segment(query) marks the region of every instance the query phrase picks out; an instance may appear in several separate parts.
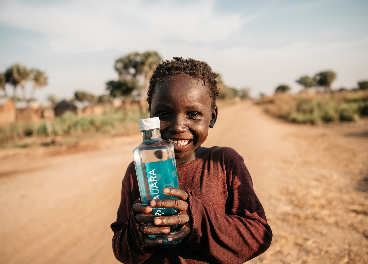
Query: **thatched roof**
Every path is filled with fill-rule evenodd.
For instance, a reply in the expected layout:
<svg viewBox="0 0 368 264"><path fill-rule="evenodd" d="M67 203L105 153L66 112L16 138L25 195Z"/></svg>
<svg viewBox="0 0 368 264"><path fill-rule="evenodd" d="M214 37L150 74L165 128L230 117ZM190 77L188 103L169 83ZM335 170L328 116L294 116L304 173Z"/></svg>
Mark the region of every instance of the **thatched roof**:
<svg viewBox="0 0 368 264"><path fill-rule="evenodd" d="M70 108L77 109L77 108L74 104L74 103L69 102L65 100L60 101L58 104L55 105L54 109L65 109Z"/></svg>

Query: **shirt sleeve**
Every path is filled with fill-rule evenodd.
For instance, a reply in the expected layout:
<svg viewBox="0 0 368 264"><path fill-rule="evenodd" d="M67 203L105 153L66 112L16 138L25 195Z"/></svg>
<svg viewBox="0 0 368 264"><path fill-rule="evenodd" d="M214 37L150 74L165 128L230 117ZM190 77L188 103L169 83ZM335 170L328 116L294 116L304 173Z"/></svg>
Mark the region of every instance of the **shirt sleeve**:
<svg viewBox="0 0 368 264"><path fill-rule="evenodd" d="M215 263L242 263L261 254L270 246L272 238L272 232L267 222L263 208L256 195L253 189L251 177L244 163L243 158L234 151L236 155L231 155L228 168L225 169L229 181L228 198L230 206L227 214L218 212L204 204L188 190L189 196L188 202L192 219L192 231L185 243L193 250L197 251Z"/></svg>
<svg viewBox="0 0 368 264"><path fill-rule="evenodd" d="M151 256L153 252L150 252L150 249L145 246L143 241L143 237L139 230L139 226L135 219L132 207L133 203L132 198L133 174L135 176L134 163L131 163L128 167L122 184L121 199L120 205L117 214L117 218L115 222L111 224L111 229L113 230L114 234L112 241L112 246L116 259L123 263L142 263Z"/></svg>

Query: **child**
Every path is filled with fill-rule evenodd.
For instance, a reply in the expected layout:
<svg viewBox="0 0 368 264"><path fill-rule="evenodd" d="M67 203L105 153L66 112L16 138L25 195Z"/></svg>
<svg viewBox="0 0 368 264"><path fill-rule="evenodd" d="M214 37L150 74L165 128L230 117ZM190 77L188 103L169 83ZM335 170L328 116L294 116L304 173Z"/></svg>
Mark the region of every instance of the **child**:
<svg viewBox="0 0 368 264"><path fill-rule="evenodd" d="M117 220L110 226L114 232L113 243L114 254L118 260L124 263L225 263L233 264L242 263L263 253L271 245L272 233L266 221L264 210L253 189L251 178L242 158L235 150L227 147L217 147L205 148L200 145L206 140L209 128L214 126L217 116L216 98L218 94L216 75L206 63L190 59L175 58L171 61L162 62L156 69L150 81L148 96L151 117L159 117L161 121L161 138L173 141L180 189L165 188L163 193L180 198L169 200L152 200L150 205L141 205L139 191L133 161L128 167L122 185L121 201L117 214ZM168 241L182 241L173 245L165 245L162 238L149 239L148 234L166 235L170 232L169 225L184 224L179 232L167 236ZM149 214L153 207L164 208L176 208L181 212L176 215L155 217Z"/></svg>

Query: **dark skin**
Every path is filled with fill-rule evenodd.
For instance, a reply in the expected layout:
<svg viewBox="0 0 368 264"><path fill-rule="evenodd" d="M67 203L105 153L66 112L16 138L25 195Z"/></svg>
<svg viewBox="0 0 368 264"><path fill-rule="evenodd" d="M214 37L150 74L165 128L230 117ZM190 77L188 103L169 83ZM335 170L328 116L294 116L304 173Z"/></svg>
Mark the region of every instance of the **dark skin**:
<svg viewBox="0 0 368 264"><path fill-rule="evenodd" d="M151 117L160 117L161 135L163 139L169 140L173 141L175 154L176 163L179 164L194 160L204 154L208 150L200 146L207 138L209 128L214 126L217 118L217 107L212 107L212 99L209 93L209 89L202 81L183 74L170 77L156 84L150 107L150 113ZM136 213L135 217L140 225L139 230L143 234L145 244L149 246L155 246L165 242L161 237L149 238L148 235L167 235L167 241L177 241L182 239L189 235L192 229L190 216L187 203L188 195L184 190L176 188L164 188L163 193L167 195L176 197L180 199L156 199L151 201L149 205L144 205L140 203L135 203L132 208ZM170 216L155 216L151 215L152 207L163 208L176 208L180 213ZM177 233L168 235L170 232L169 225L183 224L183 227ZM146 224L155 224L150 226Z"/></svg>

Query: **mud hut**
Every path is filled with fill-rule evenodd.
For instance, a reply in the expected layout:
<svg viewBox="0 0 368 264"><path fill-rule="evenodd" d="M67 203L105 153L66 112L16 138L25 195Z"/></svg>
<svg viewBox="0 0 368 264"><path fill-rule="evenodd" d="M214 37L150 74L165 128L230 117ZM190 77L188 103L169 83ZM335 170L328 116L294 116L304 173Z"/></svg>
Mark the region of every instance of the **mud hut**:
<svg viewBox="0 0 368 264"><path fill-rule="evenodd" d="M55 117L60 116L66 112L66 111L70 111L75 114L77 114L77 106L74 105L74 103L66 101L67 100L61 100L54 108Z"/></svg>
<svg viewBox="0 0 368 264"><path fill-rule="evenodd" d="M36 122L42 120L43 110L41 106L38 102L30 102L28 103L24 101L20 101L22 102L17 102L15 103L16 115L16 121L19 122Z"/></svg>
<svg viewBox="0 0 368 264"><path fill-rule="evenodd" d="M82 113L83 115L88 116L92 114L95 115L100 115L104 113L105 111L105 105L104 105L100 103L96 104L91 104L83 108Z"/></svg>
<svg viewBox="0 0 368 264"><path fill-rule="evenodd" d="M16 119L16 113L15 106L12 100L8 98L0 98L0 126L2 126L6 125L10 123L14 123Z"/></svg>

